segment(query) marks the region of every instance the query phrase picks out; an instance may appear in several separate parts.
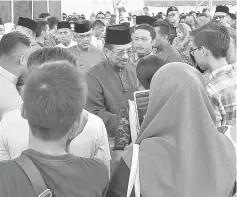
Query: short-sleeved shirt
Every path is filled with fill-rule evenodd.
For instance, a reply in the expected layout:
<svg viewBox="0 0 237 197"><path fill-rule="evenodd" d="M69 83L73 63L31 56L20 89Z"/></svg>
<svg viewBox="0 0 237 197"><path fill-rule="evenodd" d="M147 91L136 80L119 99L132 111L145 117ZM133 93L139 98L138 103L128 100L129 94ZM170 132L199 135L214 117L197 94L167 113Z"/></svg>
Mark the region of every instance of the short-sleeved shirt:
<svg viewBox="0 0 237 197"><path fill-rule="evenodd" d="M162 49L155 49L157 50L153 53L156 55L162 59L163 59L165 63L178 62L182 62L182 59L178 51L171 46L170 44L167 44L163 46Z"/></svg>
<svg viewBox="0 0 237 197"><path fill-rule="evenodd" d="M23 155L27 155L32 161L36 167L39 171L48 188L52 191L52 196L63 197L105 197L107 191L109 180L109 174L108 170L104 164L100 160L94 159L88 159L80 157L76 157L72 154L68 154L57 156L53 156L44 154L31 149L22 153ZM0 163L0 197L37 197L26 174L22 170L14 161L10 160L10 161Z"/></svg>
<svg viewBox="0 0 237 197"><path fill-rule="evenodd" d="M232 65L227 65L213 71L209 76L209 80L206 85L207 87L207 91L215 111L216 115L216 126L219 127L223 125L229 125L233 126L236 125L236 92L237 88L236 77L236 67Z"/></svg>
<svg viewBox="0 0 237 197"><path fill-rule="evenodd" d="M107 130L109 134L115 134L116 120L116 114L118 110L123 103L128 100L133 100L133 94L138 88L137 79L134 66L129 64L123 69L118 68L117 66L111 65L110 61L107 58L106 60L95 66L87 73L88 93L86 108L89 112L99 116L104 122Z"/></svg>
<svg viewBox="0 0 237 197"><path fill-rule="evenodd" d="M108 140L107 132L104 124L102 120L98 117L88 112L88 120L86 125L82 132L71 142L69 148L69 152L77 156L88 158L96 158L102 160L106 164L109 170L110 159L111 159ZM27 121L21 117L21 111L18 109L9 112L5 114L0 122L0 161L5 161L16 158L20 156L22 152L28 148L29 138L29 126Z"/></svg>
<svg viewBox="0 0 237 197"><path fill-rule="evenodd" d="M88 51L84 51L79 48L78 46L74 46L68 49L68 51L72 53L77 59L77 65L78 69L83 71L85 73L89 71L89 69L96 65L100 62L104 60L105 58L105 57L104 53L100 50L91 45Z"/></svg>
<svg viewBox="0 0 237 197"><path fill-rule="evenodd" d="M22 103L23 103L22 99L17 90L16 87L17 79L18 81L17 77L5 69L0 66L0 121L4 114L12 110L20 108Z"/></svg>

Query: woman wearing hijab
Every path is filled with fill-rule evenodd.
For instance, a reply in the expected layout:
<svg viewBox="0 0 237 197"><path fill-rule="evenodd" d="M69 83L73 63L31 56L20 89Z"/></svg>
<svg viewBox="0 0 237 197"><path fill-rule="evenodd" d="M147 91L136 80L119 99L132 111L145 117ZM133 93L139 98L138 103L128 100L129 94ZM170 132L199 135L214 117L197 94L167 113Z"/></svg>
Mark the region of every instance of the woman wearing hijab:
<svg viewBox="0 0 237 197"><path fill-rule="evenodd" d="M187 24L183 23L179 23L176 29L177 35L177 36L174 40L172 44L173 47L179 52L184 63L186 63L190 65L194 66L192 61L190 57L190 50L192 46L192 45L189 38L190 36L191 29Z"/></svg>
<svg viewBox="0 0 237 197"><path fill-rule="evenodd" d="M217 131L215 124L215 114L206 92L205 84L199 71L183 63L174 62L166 65L159 69L153 78L151 84L148 109L138 137L136 143L140 150L138 156L139 165L140 193L142 197L228 197L232 191L235 180L235 154L233 145L227 137ZM122 197L126 196L133 152L133 148L129 147L125 151L112 179L107 195L109 197ZM134 190L130 197L134 197Z"/></svg>

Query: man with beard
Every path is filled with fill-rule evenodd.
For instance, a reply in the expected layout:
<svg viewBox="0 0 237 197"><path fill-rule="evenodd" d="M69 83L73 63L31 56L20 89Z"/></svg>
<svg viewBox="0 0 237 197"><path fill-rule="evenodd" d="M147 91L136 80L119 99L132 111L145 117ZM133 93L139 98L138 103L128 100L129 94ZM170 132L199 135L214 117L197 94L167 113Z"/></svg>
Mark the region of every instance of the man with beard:
<svg viewBox="0 0 237 197"><path fill-rule="evenodd" d="M91 45L92 34L91 29L91 25L90 21L86 20L83 21L75 22L75 26L74 29L75 33L74 38L78 45L72 47L68 50L76 57L77 57L77 63L78 69L83 70L84 73L88 72L90 68L97 64L105 59L104 54L103 52Z"/></svg>
<svg viewBox="0 0 237 197"><path fill-rule="evenodd" d="M131 41L131 36L129 31L129 27L123 25L107 26L106 33L104 51L107 58L102 62L95 66L87 73L88 93L86 108L88 111L100 117L104 122L107 130L110 137L115 137L116 119L116 114L119 108L125 101L129 100L133 100L133 94L137 89L137 79L134 67L130 63L132 59L132 55L133 51Z"/></svg>
<svg viewBox="0 0 237 197"><path fill-rule="evenodd" d="M78 44L76 42L72 40L73 36L70 25L70 23L65 21L62 21L58 23L57 28L57 34L56 32L59 42L60 40L60 44L57 45L57 47L68 48L72 47Z"/></svg>

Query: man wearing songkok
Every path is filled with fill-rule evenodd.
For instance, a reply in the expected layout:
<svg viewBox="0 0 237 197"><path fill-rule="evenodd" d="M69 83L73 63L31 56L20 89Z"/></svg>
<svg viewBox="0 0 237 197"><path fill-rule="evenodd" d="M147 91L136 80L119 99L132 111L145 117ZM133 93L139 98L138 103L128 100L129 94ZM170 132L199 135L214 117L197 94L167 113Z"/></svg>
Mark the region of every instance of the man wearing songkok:
<svg viewBox="0 0 237 197"><path fill-rule="evenodd" d="M3 35L5 35L5 29L4 24L2 20L2 18L0 18L0 41Z"/></svg>
<svg viewBox="0 0 237 197"><path fill-rule="evenodd" d="M132 60L133 51L131 41L131 37L128 26L118 25L107 27L106 32L105 45L104 49L107 59L95 66L87 73L88 93L86 108L88 111L100 117L104 122L108 132L109 136L114 137L115 133L116 123L116 114L119 108L123 103L129 99L133 101L133 94L137 89L137 79L134 66L130 63Z"/></svg>
<svg viewBox="0 0 237 197"><path fill-rule="evenodd" d="M22 103L22 100L16 88L17 81L20 76L27 72L27 66L26 68L28 58L31 52L30 39L25 35L19 32L10 32L12 33L5 34L2 38L0 42L0 121L4 114L10 111L15 109L19 109Z"/></svg>
<svg viewBox="0 0 237 197"><path fill-rule="evenodd" d="M103 52L91 45L92 32L91 31L91 25L90 21L86 20L84 20L79 22L75 22L74 27L75 34L74 36L74 40L78 43L77 45L70 48L69 51L70 52L77 58L77 63L78 69L83 71L85 74L92 67L105 59L104 54Z"/></svg>
<svg viewBox="0 0 237 197"><path fill-rule="evenodd" d="M206 70L210 73L209 78L206 82L207 90L209 96L215 111L216 117L215 125L218 127L225 125L229 125L236 126L236 92L237 88L236 79L236 66L234 65L228 64L226 59L228 51L230 44L230 36L228 30L225 26L221 25L215 28L211 29L205 29L194 36L194 45L191 53L194 57L198 65L202 70Z"/></svg>
<svg viewBox="0 0 237 197"><path fill-rule="evenodd" d="M58 22L57 28L57 32L56 34L58 38L58 39L60 42L61 43L57 45L57 47L68 48L72 47L78 44L76 43L78 42L76 42L72 40L73 36L71 28L70 23L65 21L60 21L62 22Z"/></svg>
<svg viewBox="0 0 237 197"><path fill-rule="evenodd" d="M153 45L155 44L156 34L154 27L151 26L147 24L140 24L142 25L138 25L135 29L135 32L133 41L134 47L136 51L137 58L135 62L136 63L142 58L151 55L153 55Z"/></svg>
<svg viewBox="0 0 237 197"><path fill-rule="evenodd" d="M171 34L170 24L168 22L164 21L157 21L151 25L155 28L156 34L156 40L154 46L154 55L156 55L163 59L166 62L164 63L177 62L181 62L182 60L180 55L179 52L170 45L169 41Z"/></svg>
<svg viewBox="0 0 237 197"><path fill-rule="evenodd" d="M32 49L35 50L39 49L41 48L39 44L37 44L35 38L36 40L36 35L37 23L33 20L28 18L20 17L19 18L18 23L15 29L15 30L20 32L26 35L30 38L31 42Z"/></svg>
<svg viewBox="0 0 237 197"><path fill-rule="evenodd" d="M218 20L224 25L230 27L229 22L228 24L230 17L229 7L220 5L216 7L216 9L213 19Z"/></svg>
<svg viewBox="0 0 237 197"><path fill-rule="evenodd" d="M88 120L83 130L70 144L68 151L76 156L88 158L96 158L102 160L110 170L110 153L107 132L104 124L101 118L97 117L96 115L92 114L87 111L83 110L82 114L84 115L81 117ZM7 113L5 113L0 122L0 161L5 161L16 158L21 155L22 152L27 149L29 141L29 126L27 120L22 118L20 107ZM66 61L76 67L76 58L70 53L66 49L57 47L53 47L47 48L47 47L33 52L29 57L27 64L29 74L35 69L46 63L51 62Z"/></svg>
<svg viewBox="0 0 237 197"><path fill-rule="evenodd" d="M167 11L167 17L169 21L171 24L171 35L169 40L171 45L172 45L173 40L176 36L177 37L176 29L179 23L180 19L179 17L180 17L179 11L178 11L177 7L173 6L172 6L168 8Z"/></svg>
<svg viewBox="0 0 237 197"><path fill-rule="evenodd" d="M139 15L141 16L136 16L136 24L138 25L143 24L147 24L151 25L157 20L155 18L145 15Z"/></svg>

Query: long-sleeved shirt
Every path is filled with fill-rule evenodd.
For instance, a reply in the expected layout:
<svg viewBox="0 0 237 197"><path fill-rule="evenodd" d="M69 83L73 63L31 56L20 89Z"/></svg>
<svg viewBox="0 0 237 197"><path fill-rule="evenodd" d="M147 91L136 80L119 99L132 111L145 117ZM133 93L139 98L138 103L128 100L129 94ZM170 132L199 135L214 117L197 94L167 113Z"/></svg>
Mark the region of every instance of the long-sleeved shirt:
<svg viewBox="0 0 237 197"><path fill-rule="evenodd" d="M12 110L20 108L22 103L23 103L22 99L18 92L16 88L17 78L16 76L11 73L0 66L0 120L4 114Z"/></svg>
<svg viewBox="0 0 237 197"><path fill-rule="evenodd" d="M117 67L111 64L107 58L106 60L95 66L87 73L88 93L86 108L88 111L100 117L104 122L107 130L110 135L113 136L115 135L116 121L116 114L119 108L125 101L129 100L133 100L133 94L137 89L138 84L137 83L137 78L135 73L134 66L129 64L123 69Z"/></svg>
<svg viewBox="0 0 237 197"><path fill-rule="evenodd" d="M227 65L213 71L209 76L209 80L207 83L207 91L215 111L216 117L216 126L219 127L223 125L228 125L235 126L236 124L236 92L237 88L236 77L236 66L234 65Z"/></svg>
<svg viewBox="0 0 237 197"><path fill-rule="evenodd" d="M81 50L78 46L74 46L68 49L68 51L72 53L77 59L77 64L78 70L82 70L85 73L89 71L89 69L105 59L105 57L104 53L100 50L91 45L89 49L86 51Z"/></svg>

